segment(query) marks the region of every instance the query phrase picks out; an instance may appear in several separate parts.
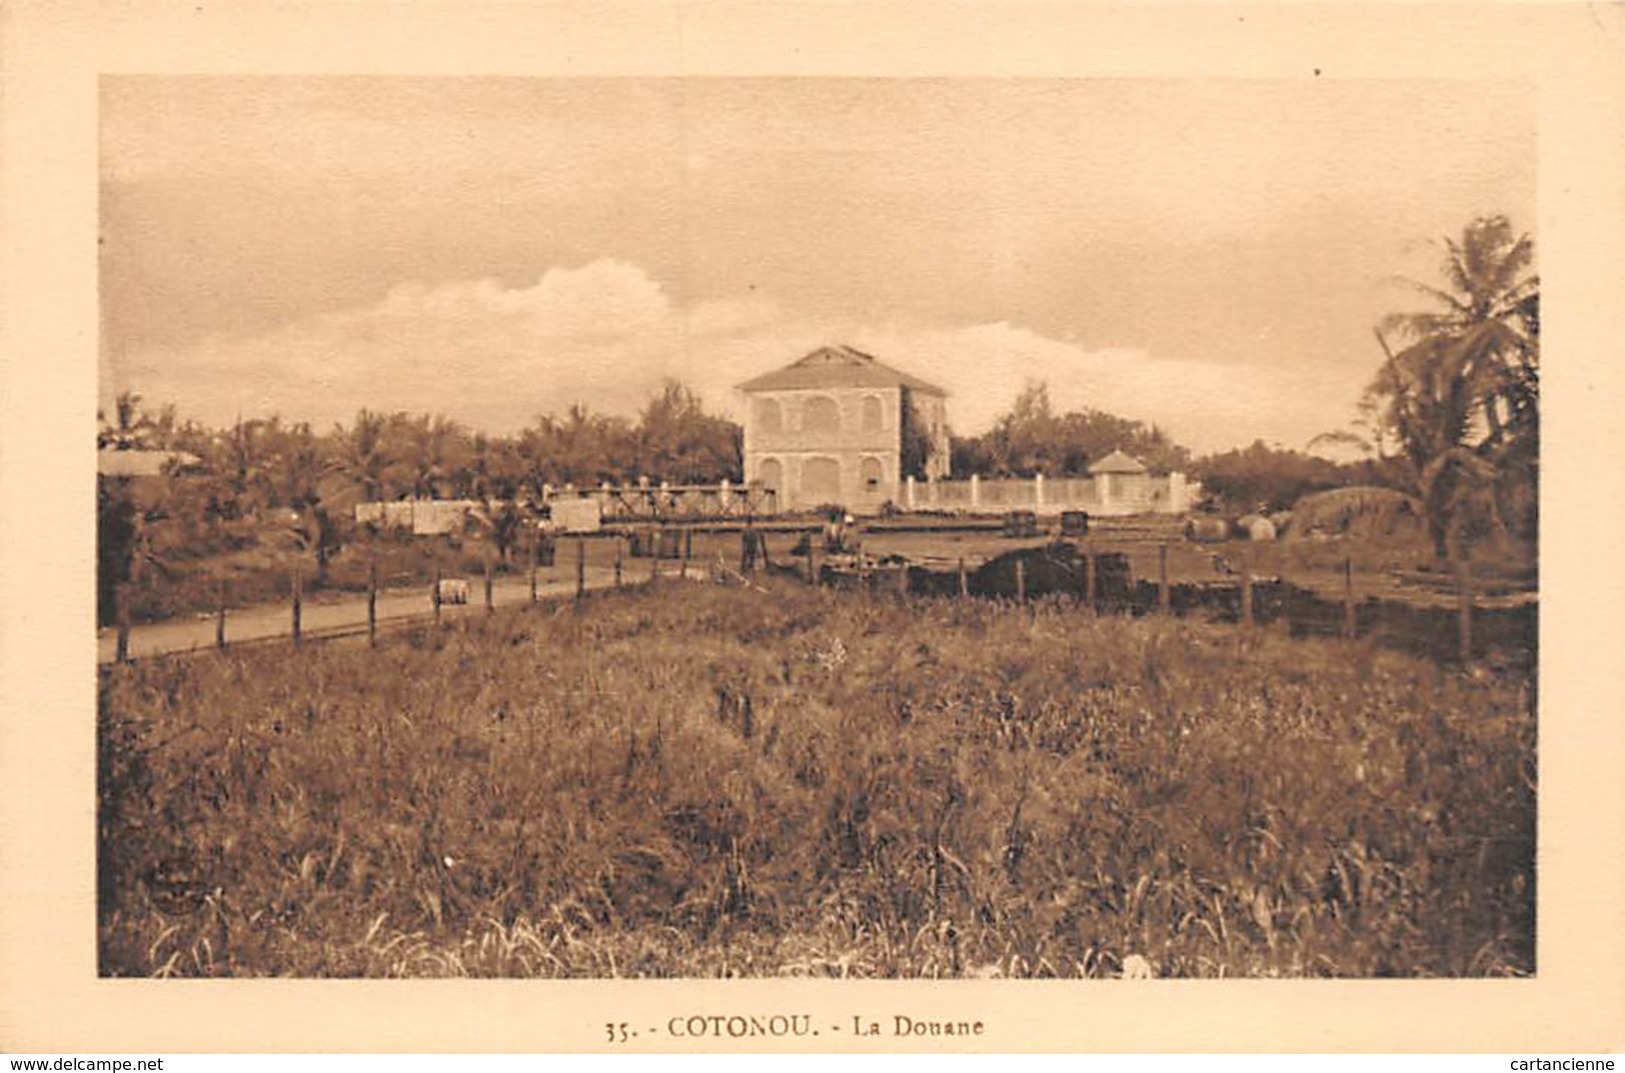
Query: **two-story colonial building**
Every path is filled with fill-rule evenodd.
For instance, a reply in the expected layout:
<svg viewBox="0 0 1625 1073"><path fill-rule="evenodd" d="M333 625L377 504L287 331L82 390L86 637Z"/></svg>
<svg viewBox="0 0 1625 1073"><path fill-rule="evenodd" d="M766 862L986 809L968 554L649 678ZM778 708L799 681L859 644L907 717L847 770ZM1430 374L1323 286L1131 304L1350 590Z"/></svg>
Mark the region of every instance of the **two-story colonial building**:
<svg viewBox="0 0 1625 1073"><path fill-rule="evenodd" d="M949 472L949 441L945 410L946 394L941 388L881 363L872 356L845 346L822 347L788 366L738 385L748 398L744 431L745 479L776 491L779 510L800 510L833 503L864 514L899 501L906 466L919 478L944 478Z"/></svg>

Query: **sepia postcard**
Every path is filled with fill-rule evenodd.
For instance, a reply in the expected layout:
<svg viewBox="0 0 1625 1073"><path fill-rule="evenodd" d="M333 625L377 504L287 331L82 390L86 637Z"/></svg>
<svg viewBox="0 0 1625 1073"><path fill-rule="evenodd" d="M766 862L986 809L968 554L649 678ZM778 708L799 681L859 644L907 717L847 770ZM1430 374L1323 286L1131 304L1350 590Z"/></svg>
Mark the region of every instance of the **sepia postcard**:
<svg viewBox="0 0 1625 1073"><path fill-rule="evenodd" d="M1617 6L1531 5L686 4L18 5L4 15L6 583L1 1046L14 1051L696 1052L1611 1051L1625 1044L1618 509L1625 17Z"/></svg>

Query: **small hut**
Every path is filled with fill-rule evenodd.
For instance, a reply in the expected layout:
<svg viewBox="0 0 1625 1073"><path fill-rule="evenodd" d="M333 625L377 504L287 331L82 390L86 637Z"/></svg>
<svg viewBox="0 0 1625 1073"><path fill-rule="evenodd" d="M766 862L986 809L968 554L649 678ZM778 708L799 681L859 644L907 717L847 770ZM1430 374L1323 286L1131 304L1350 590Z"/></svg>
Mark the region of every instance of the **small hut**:
<svg viewBox="0 0 1625 1073"><path fill-rule="evenodd" d="M1115 449L1089 466L1089 473L1094 482L1096 497L1102 509L1121 511L1148 510L1152 501L1152 490L1149 472L1143 463L1119 449Z"/></svg>

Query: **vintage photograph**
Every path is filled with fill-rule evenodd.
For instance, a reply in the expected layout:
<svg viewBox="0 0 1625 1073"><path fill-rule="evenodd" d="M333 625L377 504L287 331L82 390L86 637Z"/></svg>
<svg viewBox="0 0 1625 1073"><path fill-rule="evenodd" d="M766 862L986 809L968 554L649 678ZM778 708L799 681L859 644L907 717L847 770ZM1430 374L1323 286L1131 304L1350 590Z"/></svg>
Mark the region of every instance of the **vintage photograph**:
<svg viewBox="0 0 1625 1073"><path fill-rule="evenodd" d="M1530 81L1320 78L1290 79L983 77L522 77L102 74L97 86L95 969L99 977L1048 979L1537 978L1537 701L1541 452L1537 98ZM921 1017L921 1035L963 1027Z"/></svg>

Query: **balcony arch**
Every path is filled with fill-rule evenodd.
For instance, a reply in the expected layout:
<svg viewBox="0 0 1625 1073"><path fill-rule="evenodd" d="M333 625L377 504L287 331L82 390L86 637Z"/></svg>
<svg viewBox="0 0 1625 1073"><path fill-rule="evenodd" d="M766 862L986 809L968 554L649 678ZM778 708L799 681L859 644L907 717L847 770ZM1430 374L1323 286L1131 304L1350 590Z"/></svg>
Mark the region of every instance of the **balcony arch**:
<svg viewBox="0 0 1625 1073"><path fill-rule="evenodd" d="M839 406L833 398L821 395L808 398L803 405L802 428L803 432L822 433L838 433L841 428L840 411Z"/></svg>

